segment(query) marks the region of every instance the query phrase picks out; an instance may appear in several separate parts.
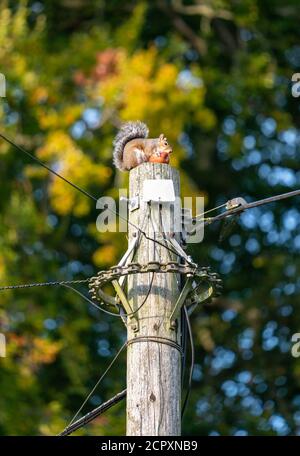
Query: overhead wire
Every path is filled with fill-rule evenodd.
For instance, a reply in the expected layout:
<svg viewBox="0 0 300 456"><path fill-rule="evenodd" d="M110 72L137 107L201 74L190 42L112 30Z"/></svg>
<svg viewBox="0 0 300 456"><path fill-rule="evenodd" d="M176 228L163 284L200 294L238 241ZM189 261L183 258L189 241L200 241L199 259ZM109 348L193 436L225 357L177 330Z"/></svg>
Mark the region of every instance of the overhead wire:
<svg viewBox="0 0 300 456"><path fill-rule="evenodd" d="M211 224L231 215L237 214L245 210L265 204L291 197L300 195L300 189L293 191L278 195L242 205L236 208L230 209L223 213L216 216L204 220L204 226ZM64 177L44 163L24 148L16 143L5 135L0 132L0 137L11 145L27 155L57 177L58 177L86 196L97 202L97 198L92 195L88 192ZM181 255L174 249L150 237L139 227L125 217L122 216L119 212L112 209L108 206L106 209L118 216L140 232L147 240L157 243L178 256L183 258L187 263L192 264L189 260ZM207 213L218 208L214 208L204 213Z"/></svg>
<svg viewBox="0 0 300 456"><path fill-rule="evenodd" d="M97 304L85 295L75 288L70 285L86 283L90 281L90 279L83 279L81 280L62 281L46 282L39 282L27 284L12 285L6 286L0 286L0 291L12 290L17 289L26 289L34 287L53 286L63 286L70 289L75 292L97 309L111 316L123 318L121 317L123 316L119 313L109 311L105 309L100 305ZM139 307L131 313L124 315L127 316L132 316L136 314L140 310L147 300L150 293L154 278L154 274L153 272L151 280L150 285L145 298Z"/></svg>
<svg viewBox="0 0 300 456"><path fill-rule="evenodd" d="M72 182L51 168L39 159L29 152L26 149L19 145L2 133L0 131L0 137L3 139L12 146L24 153L43 167L53 174L61 179L80 192L91 199L92 199L97 202L97 198L92 195L88 192Z"/></svg>
<svg viewBox="0 0 300 456"><path fill-rule="evenodd" d="M191 353L191 361L189 377L188 385L186 395L183 403L181 415L181 418L183 418L187 405L191 390L192 386L192 382L194 369L195 361L195 350L194 343L191 326L188 313L188 312L185 305L184 307L183 307L187 324L188 331L190 343Z"/></svg>
<svg viewBox="0 0 300 456"><path fill-rule="evenodd" d="M89 278L87 279L76 280L62 281L58 281L42 282L38 282L26 284L20 284L4 286L0 286L0 291L9 290L19 289L23 289L35 287L52 286L70 285L87 283L91 280Z"/></svg>
<svg viewBox="0 0 300 456"><path fill-rule="evenodd" d="M202 217L202 216L207 214L208 213L215 211L221 208L226 206L227 205L227 201L226 203L220 205L208 210L204 211L204 212L197 215L196 215L195 219L199 218L197 217Z"/></svg>
<svg viewBox="0 0 300 456"><path fill-rule="evenodd" d="M105 377L112 367L127 344L127 342L125 342L118 351L109 365L94 386L77 411L65 429L69 428L71 424L72 424L88 401L99 385Z"/></svg>
<svg viewBox="0 0 300 456"><path fill-rule="evenodd" d="M108 315L116 316L121 318L126 317L131 317L135 315L145 304L151 292L153 284L154 276L154 272L152 272L152 276L150 280L150 284L145 297L140 305L133 311L129 313L125 313L122 316L121 312L119 313L120 314L107 311L100 305L100 306L97 305L98 308L106 313L110 314ZM136 245L132 260L134 259L137 250L137 246ZM146 217L147 213L144 218L143 225L143 227L146 219ZM83 295L83 297L91 302L87 297ZM140 245L140 241L139 239L139 243Z"/></svg>
<svg viewBox="0 0 300 456"><path fill-rule="evenodd" d="M249 203L244 204L232 209L230 209L216 216L208 218L204 220L204 226L209 225L224 218L241 213L245 210L291 197L300 195L300 190L289 192ZM72 286L71 285L88 282L90 279L81 280L46 282L18 285L4 286L0 287L0 291L12 289L29 288L36 286L49 286L62 285L74 291L95 307L100 310L110 315L117 316L122 316L119 314L109 312L96 304ZM88 192L72 182L48 166L32 154L0 132L0 137L13 146L28 156L57 177L58 177L83 194L93 200L97 202L97 198ZM195 351L190 321L186 307L184 305L184 314L186 320L191 349L191 363L188 387L182 408L182 418L186 409L191 389L195 358ZM145 231L138 226L127 219L111 208L107 207L108 210L118 216L140 232L146 239L160 245L185 261L189 263L187 259L181 255L174 249L147 235ZM74 421L98 386L107 374L126 345L126 341L113 359L103 374L99 379L70 422L65 431L74 423ZM133 315L140 310L145 303L150 294L152 288L154 277L153 273L148 291L145 298L140 306L133 312L127 316ZM204 212L195 217L197 218L227 205L226 203Z"/></svg>
<svg viewBox="0 0 300 456"><path fill-rule="evenodd" d="M181 328L181 344L183 352L181 367L182 372L181 373L181 377L182 387L184 381L186 369L186 365L187 345L187 336L186 338L187 328L186 321L184 317L184 311L182 307L181 312L181 323L182 321Z"/></svg>
<svg viewBox="0 0 300 456"><path fill-rule="evenodd" d="M160 344L157 345L158 349L158 361L159 383L160 394L159 411L159 416L157 428L157 435L160 435L160 428L162 423L164 411L165 411L165 400L164 391L162 385L162 379L161 358L161 348ZM158 207L159 223L159 228L161 233L162 233L164 241L166 242L166 238L163 225L162 218L162 206L160 203ZM152 211L151 213L152 224L155 228L155 224L152 218ZM170 252L168 252L169 256L170 258Z"/></svg>
<svg viewBox="0 0 300 456"><path fill-rule="evenodd" d="M111 363L97 382L76 413L75 414L70 422L63 432L59 435L67 435L67 433L74 421L96 389L107 374L115 362L122 351L126 347L127 343L126 341L115 356ZM110 315L117 316L122 316L117 314L112 313L105 310L96 304L82 293L76 289L68 285L63 285L68 288L69 288L75 292L98 309ZM151 291L154 278L154 274L153 272L149 288L145 297L141 305L131 314L127 314L126 316L134 315L144 305L147 300L149 296ZM88 422L92 420L96 416L89 418ZM71 432L79 428L77 426L76 429L73 429ZM122 393L124 393L125 389Z"/></svg>
<svg viewBox="0 0 300 456"><path fill-rule="evenodd" d="M145 304L152 290L154 278L155 275L153 271L152 274L150 281L149 287L145 296L145 297L140 305L132 312L128 314L127 312L126 316L129 317L134 316ZM149 218L149 206L147 206L147 210L144 217L142 224L143 228L146 224L147 214ZM132 260L133 261L135 257L136 253L138 249L138 246L140 246L141 241L139 238L138 243L138 245L136 245Z"/></svg>
<svg viewBox="0 0 300 456"><path fill-rule="evenodd" d="M184 373L186 361L186 353L187 355L186 346L186 327L189 338L191 350L191 360L189 376L187 390L186 394L182 408L181 414L181 418L183 418L184 413L186 409L191 390L192 386L192 378L194 369L195 357L195 353L193 337L189 317L186 307L187 306L183 306L181 314L184 318L182 320L182 342L183 346L182 369L183 369L182 376L182 385L184 378ZM162 217L161 209L159 212L160 218L160 225L164 239L166 239L166 234Z"/></svg>
<svg viewBox="0 0 300 456"><path fill-rule="evenodd" d="M97 198L88 192L72 182L51 168L24 148L16 143L5 135L0 132L0 137L12 146L24 153L39 164L57 177L61 179L80 192L94 201L97 202L98 200ZM117 211L112 209L107 205L106 209L115 215L116 215L131 226L138 230L146 239L150 241L155 242L160 245L178 255L179 255L176 251L168 246L163 244L147 235L141 228L123 216ZM185 259L185 261L189 263L189 260Z"/></svg>
<svg viewBox="0 0 300 456"><path fill-rule="evenodd" d="M249 203L243 204L235 208L226 211L220 214L213 217L209 218L204 221L204 226L209 225L215 222L223 219L229 216L239 214L245 210L253 208L281 200L300 195L300 189L298 190L292 191L266 198Z"/></svg>
<svg viewBox="0 0 300 456"><path fill-rule="evenodd" d="M85 295L75 288L68 285L62 285L74 291L75 292L92 305L99 310L111 316L122 318L122 314L118 313L111 312L105 309L100 305L97 304ZM149 288L145 297L143 301L137 309L130 313L125 313L124 315L125 317L129 317L134 315L143 307L147 300L150 294L154 278L154 272L153 272L149 287Z"/></svg>
<svg viewBox="0 0 300 456"><path fill-rule="evenodd" d="M126 397L127 390L125 389L105 402L100 405L90 412L89 412L81 418L74 422L69 426L64 429L58 436L66 436L71 434L77 430L81 428L90 422L121 401Z"/></svg>
<svg viewBox="0 0 300 456"><path fill-rule="evenodd" d="M66 284L62 285L70 289L75 292L92 305L99 310L111 316L115 316L120 317L122 316L119 314L108 311L92 301L92 300L75 288L69 285L64 285Z"/></svg>

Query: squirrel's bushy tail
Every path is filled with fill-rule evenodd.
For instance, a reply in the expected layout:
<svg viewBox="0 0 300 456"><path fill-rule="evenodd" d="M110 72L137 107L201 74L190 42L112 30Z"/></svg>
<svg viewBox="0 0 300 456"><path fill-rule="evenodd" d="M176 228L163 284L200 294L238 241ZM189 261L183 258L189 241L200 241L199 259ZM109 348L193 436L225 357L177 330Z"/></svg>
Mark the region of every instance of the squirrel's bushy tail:
<svg viewBox="0 0 300 456"><path fill-rule="evenodd" d="M123 124L120 129L113 143L114 148L113 153L113 160L114 164L118 169L123 170L125 169L123 163L123 153L125 145L130 141L137 138L147 138L149 131L147 125L140 121L131 121Z"/></svg>

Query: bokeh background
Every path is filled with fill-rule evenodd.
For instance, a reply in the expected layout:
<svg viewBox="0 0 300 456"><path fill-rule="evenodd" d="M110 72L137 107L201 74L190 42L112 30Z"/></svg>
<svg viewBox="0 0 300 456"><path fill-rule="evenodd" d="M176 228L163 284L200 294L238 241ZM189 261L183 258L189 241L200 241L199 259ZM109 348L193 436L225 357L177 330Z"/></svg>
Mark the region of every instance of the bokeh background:
<svg viewBox="0 0 300 456"><path fill-rule="evenodd" d="M171 163L180 169L183 195L204 195L207 210L240 195L250 201L299 188L300 99L291 95L291 78L300 68L299 2L271 0L135 1L104 0L0 1L0 71L7 77L7 97L0 99L1 131L71 180L95 195L118 196L118 188L126 186L128 176L116 172L112 165L112 141L122 121L140 119L149 125L152 137L164 132L175 149ZM247 211L224 236L220 224L207 228L204 243L190 246L190 252L200 265L209 265L221 274L225 284L223 296L192 314L192 325L196 348L196 361L191 398L183 423L183 434L188 435L300 435L300 360L291 356L291 336L300 330L299 270L300 234L299 197ZM0 435L54 435L63 429L124 341L126 331L120 321L99 312L70 290L59 287L0 292L0 329L7 337L7 358L0 358ZM124 251L127 242L124 234L99 234L95 224L98 213L93 202L47 172L1 140L0 145L0 285L85 278L116 263ZM122 435L125 431L125 406L123 402L78 432L87 435ZM85 407L86 412L125 387L126 366L124 354Z"/></svg>

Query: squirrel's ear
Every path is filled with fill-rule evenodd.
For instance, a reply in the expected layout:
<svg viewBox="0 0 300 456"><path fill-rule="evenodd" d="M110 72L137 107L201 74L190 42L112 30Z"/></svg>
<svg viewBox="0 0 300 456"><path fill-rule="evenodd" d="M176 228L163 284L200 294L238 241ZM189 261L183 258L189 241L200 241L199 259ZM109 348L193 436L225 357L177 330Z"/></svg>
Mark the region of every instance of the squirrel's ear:
<svg viewBox="0 0 300 456"><path fill-rule="evenodd" d="M159 138L161 141L164 140L164 135L162 132L159 137Z"/></svg>

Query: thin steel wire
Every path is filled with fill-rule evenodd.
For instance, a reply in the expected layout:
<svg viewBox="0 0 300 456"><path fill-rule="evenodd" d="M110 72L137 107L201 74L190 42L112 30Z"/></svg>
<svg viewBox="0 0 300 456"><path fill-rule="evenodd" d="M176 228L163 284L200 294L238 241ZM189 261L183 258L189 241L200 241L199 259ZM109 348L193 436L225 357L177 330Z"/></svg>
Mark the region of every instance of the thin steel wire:
<svg viewBox="0 0 300 456"><path fill-rule="evenodd" d="M57 177L61 179L80 192L94 201L98 202L98 199L94 196L88 192L72 182L55 171L24 148L16 143L5 135L0 132L0 137L12 146L24 153L39 164ZM108 206L107 209L109 211L120 218L139 231L146 239L150 241L155 242L160 245L178 255L175 250L154 239L150 237L138 226L132 222L129 221L128 218L122 216L119 212L112 209ZM185 259L185 261L189 263L189 261Z"/></svg>
<svg viewBox="0 0 300 456"><path fill-rule="evenodd" d="M74 421L83 408L90 398L96 389L105 377L112 367L123 350L126 346L128 342L125 342L118 351L109 365L94 386L75 414L72 419L66 427L66 428L70 427L70 426Z"/></svg>

